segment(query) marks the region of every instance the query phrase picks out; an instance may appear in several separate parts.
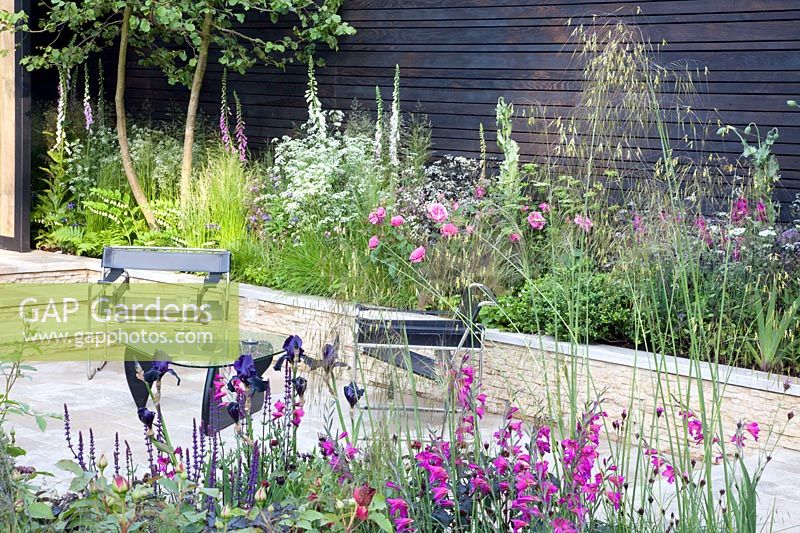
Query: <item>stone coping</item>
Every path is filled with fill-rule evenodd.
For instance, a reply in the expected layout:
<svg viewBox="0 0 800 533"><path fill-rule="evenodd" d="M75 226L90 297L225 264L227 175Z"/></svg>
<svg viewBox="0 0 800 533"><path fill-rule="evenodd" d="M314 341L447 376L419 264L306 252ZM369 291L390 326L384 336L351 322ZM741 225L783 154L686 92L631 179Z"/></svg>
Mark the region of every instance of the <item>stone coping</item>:
<svg viewBox="0 0 800 533"><path fill-rule="evenodd" d="M711 382L715 374L713 365L705 362L694 364L686 358L667 355L663 356L649 352L600 344L587 345L577 345L577 355L593 360L652 371L663 370L679 376L696 377L699 369L702 378ZM25 253L0 251L0 275L12 274L87 270L97 272L101 271L99 259L73 256L65 254L40 251ZM240 297L273 303L348 316L354 315L355 308L354 304L316 296L296 294L248 284L240 284ZM800 397L800 387L794 386L784 392L784 383L798 384L798 380L755 370L744 369L721 364L716 366L716 375L719 381L727 384L762 391ZM488 328L485 338L491 342L570 355L575 347L565 342L556 342L554 338L548 336L507 332ZM130 275L137 279L162 282L196 281L196 276L159 272L131 270Z"/></svg>

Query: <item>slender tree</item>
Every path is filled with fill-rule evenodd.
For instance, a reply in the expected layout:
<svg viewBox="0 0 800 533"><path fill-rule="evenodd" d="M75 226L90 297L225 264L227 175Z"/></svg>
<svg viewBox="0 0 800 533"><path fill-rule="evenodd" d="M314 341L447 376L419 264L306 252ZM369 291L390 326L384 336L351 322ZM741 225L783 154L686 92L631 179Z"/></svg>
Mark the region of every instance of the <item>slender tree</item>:
<svg viewBox="0 0 800 533"><path fill-rule="evenodd" d="M160 28L159 35L163 36L163 44L150 51L144 60L145 64L161 68L171 84L182 84L190 90L185 122L183 156L181 174L181 202L185 205L192 170L193 148L200 98L212 47L219 53L219 64L243 76L256 63L281 68L295 61L307 62L313 56L318 44L322 43L335 50L340 36L352 34L355 30L343 20L338 13L343 0L174 0L163 0L153 12L153 23ZM273 39L261 34L257 35L244 29L247 21L258 18L270 20L273 24L285 19L292 27L287 31L265 32Z"/></svg>

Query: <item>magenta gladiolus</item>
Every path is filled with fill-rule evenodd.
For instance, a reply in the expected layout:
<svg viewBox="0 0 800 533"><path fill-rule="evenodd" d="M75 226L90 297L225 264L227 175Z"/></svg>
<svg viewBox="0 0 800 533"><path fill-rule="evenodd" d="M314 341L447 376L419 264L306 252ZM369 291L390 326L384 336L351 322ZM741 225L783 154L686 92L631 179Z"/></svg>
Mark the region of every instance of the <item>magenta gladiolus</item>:
<svg viewBox="0 0 800 533"><path fill-rule="evenodd" d="M424 259L426 254L426 250L424 246L421 246L412 251L408 259L413 263L421 263Z"/></svg>
<svg viewBox="0 0 800 533"><path fill-rule="evenodd" d="M546 214L550 212L552 208L551 208L550 204L546 202L543 202L538 205L539 210L544 213Z"/></svg>
<svg viewBox="0 0 800 533"><path fill-rule="evenodd" d="M428 216L436 223L441 223L448 219L449 214L446 208L443 204L437 202L429 205L427 209Z"/></svg>
<svg viewBox="0 0 800 533"><path fill-rule="evenodd" d="M758 422L751 422L744 425L744 429L751 434L755 441L758 441L759 437L760 428Z"/></svg>
<svg viewBox="0 0 800 533"><path fill-rule="evenodd" d="M372 250L376 249L379 246L380 242L377 236L373 235L369 240L368 243L369 249Z"/></svg>
<svg viewBox="0 0 800 533"><path fill-rule="evenodd" d="M451 223L446 223L448 224L443 225L440 231L446 237L453 237L459 233L458 227Z"/></svg>
<svg viewBox="0 0 800 533"><path fill-rule="evenodd" d="M516 243L520 241L521 240L521 236L517 233L512 233L509 235L509 239L512 243Z"/></svg>
<svg viewBox="0 0 800 533"><path fill-rule="evenodd" d="M546 220L540 211L533 211L528 215L527 220L532 229L538 230L542 230L546 224Z"/></svg>
<svg viewBox="0 0 800 533"><path fill-rule="evenodd" d="M404 217L400 215L396 215L391 218L390 222L392 227L398 227L404 224L405 222Z"/></svg>

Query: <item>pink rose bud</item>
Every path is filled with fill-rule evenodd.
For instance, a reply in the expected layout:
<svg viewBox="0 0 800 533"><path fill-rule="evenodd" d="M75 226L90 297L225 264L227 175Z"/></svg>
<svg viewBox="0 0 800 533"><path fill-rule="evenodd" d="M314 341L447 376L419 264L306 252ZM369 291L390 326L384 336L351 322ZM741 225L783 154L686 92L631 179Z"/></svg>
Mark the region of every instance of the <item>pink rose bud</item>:
<svg viewBox="0 0 800 533"><path fill-rule="evenodd" d="M368 245L370 250L373 250L377 248L380 243L379 238L376 236L372 236L369 240Z"/></svg>

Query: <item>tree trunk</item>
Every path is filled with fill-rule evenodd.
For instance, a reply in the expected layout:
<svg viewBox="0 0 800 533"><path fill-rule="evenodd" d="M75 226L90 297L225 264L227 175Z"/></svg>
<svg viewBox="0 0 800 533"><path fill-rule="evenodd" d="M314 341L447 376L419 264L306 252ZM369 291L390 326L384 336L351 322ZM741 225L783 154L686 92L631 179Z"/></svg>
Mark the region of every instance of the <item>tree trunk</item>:
<svg viewBox="0 0 800 533"><path fill-rule="evenodd" d="M124 97L126 77L126 62L128 45L129 25L132 9L130 5L126 5L123 15L120 38L115 95L116 126L123 168L132 191L135 201L141 210L150 229L157 230L157 224L146 197L134 169L129 147Z"/></svg>
<svg viewBox="0 0 800 533"><path fill-rule="evenodd" d="M191 87L190 96L186 117L180 187L181 205L185 207L188 201L188 197L193 160L193 148L196 120L199 100L208 60L209 47L211 39L212 13L206 12L201 31L201 43Z"/></svg>

